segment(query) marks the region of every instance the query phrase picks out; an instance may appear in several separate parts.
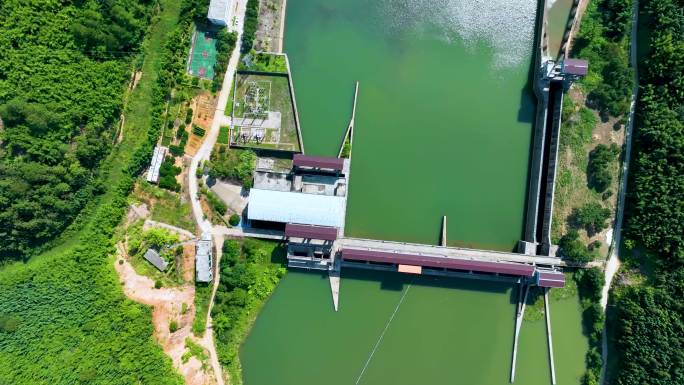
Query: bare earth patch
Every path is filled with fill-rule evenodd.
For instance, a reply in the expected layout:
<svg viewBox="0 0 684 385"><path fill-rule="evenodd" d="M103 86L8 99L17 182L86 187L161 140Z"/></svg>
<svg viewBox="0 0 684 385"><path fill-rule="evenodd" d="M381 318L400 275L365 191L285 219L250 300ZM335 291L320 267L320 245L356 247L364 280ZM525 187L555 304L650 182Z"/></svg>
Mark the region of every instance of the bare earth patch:
<svg viewBox="0 0 684 385"><path fill-rule="evenodd" d="M123 246L119 245L119 256L114 265L122 284L125 295L132 300L153 307L152 319L155 331L154 335L166 354L171 358L174 366L184 377L187 385L216 385L216 380L211 365L207 362L201 362L194 356L187 357L186 339L189 338L207 350L205 344L211 342L194 338L191 331L191 326L195 315L194 300L195 289L193 285L186 284L178 288L165 288L155 289L153 281L147 277L138 275L128 261L123 256ZM172 320L177 322L178 329L172 333L169 326ZM121 264L119 260L125 261Z"/></svg>

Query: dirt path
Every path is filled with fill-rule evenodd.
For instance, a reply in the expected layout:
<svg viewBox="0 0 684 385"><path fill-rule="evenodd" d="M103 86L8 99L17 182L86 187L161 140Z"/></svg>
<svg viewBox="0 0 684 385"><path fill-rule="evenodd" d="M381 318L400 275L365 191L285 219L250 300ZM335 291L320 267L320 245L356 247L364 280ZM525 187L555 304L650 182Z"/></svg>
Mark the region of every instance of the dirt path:
<svg viewBox="0 0 684 385"><path fill-rule="evenodd" d="M123 285L123 289L126 296L134 301L153 307L152 317L154 329L154 335L164 351L172 360L174 366L184 378L187 385L217 385L212 367L193 356L183 362L183 356L187 351L184 343L188 337L208 350L205 341L198 340L192 336L191 328L195 312L194 303L195 287L187 284L177 288L165 288L155 289L153 279L137 274L129 262L122 258L117 258L114 266ZM170 321L176 321L179 329L172 333L170 329ZM122 245L118 245L119 255L125 255ZM213 344L209 343L209 347L213 348ZM124 263L119 263L120 259Z"/></svg>
<svg viewBox="0 0 684 385"><path fill-rule="evenodd" d="M216 373L225 373L225 376L229 378L229 374L220 370L221 367L215 347L213 332L213 321L211 316L211 312L214 302L214 298L218 289L219 283L219 271L220 261L222 254L222 248L224 239L222 235L218 234L214 234L214 239L216 250L214 275L215 277L212 290L211 299L209 303L206 330L203 340L203 345L208 348L210 356L211 364ZM218 385L224 385L223 375L219 375L217 378Z"/></svg>
<svg viewBox="0 0 684 385"><path fill-rule="evenodd" d="M164 223L155 221L150 219L146 219L144 223L143 228L145 230L149 228L163 228L170 231L178 233L179 236L181 236L181 241L191 240L197 237L189 231L181 228Z"/></svg>

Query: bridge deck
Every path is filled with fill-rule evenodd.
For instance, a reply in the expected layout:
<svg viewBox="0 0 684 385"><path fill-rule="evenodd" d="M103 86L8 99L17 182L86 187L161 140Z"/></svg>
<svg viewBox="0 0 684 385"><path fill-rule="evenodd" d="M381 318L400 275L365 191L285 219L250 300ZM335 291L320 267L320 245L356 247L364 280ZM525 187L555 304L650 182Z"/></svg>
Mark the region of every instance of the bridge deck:
<svg viewBox="0 0 684 385"><path fill-rule="evenodd" d="M361 249L392 253L400 253L424 256L487 262L502 262L532 264L546 266L563 266L566 264L558 258L545 256L532 256L518 253L471 249L463 248L438 246L398 242L353 238L341 238L336 241L336 248L342 248Z"/></svg>

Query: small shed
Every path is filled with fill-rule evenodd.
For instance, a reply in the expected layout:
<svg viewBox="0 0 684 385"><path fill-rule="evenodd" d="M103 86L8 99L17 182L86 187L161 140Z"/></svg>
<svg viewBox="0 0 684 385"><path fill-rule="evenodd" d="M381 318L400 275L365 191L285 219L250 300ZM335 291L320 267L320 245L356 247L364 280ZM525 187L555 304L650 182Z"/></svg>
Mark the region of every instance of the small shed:
<svg viewBox="0 0 684 385"><path fill-rule="evenodd" d="M208 233L204 233L201 238L196 244L196 254L195 258L196 276L196 281L207 283L213 281L213 272L212 268L213 260L213 243L211 239L211 235Z"/></svg>
<svg viewBox="0 0 684 385"><path fill-rule="evenodd" d="M165 271L168 266L168 262L163 259L155 249L149 248L144 255L144 258L162 272Z"/></svg>
<svg viewBox="0 0 684 385"><path fill-rule="evenodd" d="M159 177L160 168L165 158L167 152L167 148L160 146L156 146L154 150L149 170L147 176L147 181L151 183L158 183Z"/></svg>

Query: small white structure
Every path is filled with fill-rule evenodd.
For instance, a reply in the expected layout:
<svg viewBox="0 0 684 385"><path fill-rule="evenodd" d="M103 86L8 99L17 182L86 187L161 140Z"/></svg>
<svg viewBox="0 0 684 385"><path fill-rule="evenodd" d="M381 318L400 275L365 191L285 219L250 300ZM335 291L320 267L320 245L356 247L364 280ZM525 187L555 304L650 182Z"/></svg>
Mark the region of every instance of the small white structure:
<svg viewBox="0 0 684 385"><path fill-rule="evenodd" d="M167 152L167 148L160 146L156 146L154 150L149 170L147 174L147 181L151 183L158 183L159 178L159 174L160 168L165 158Z"/></svg>
<svg viewBox="0 0 684 385"><path fill-rule="evenodd" d="M212 267L213 261L213 242L209 233L203 233L201 239L196 244L196 254L195 258L196 270L196 281L207 283L213 280L213 271Z"/></svg>
<svg viewBox="0 0 684 385"><path fill-rule="evenodd" d="M211 0L210 3L208 12L207 17L211 23L218 25L224 26L228 26L230 24L232 16L232 10L234 6L234 0Z"/></svg>

